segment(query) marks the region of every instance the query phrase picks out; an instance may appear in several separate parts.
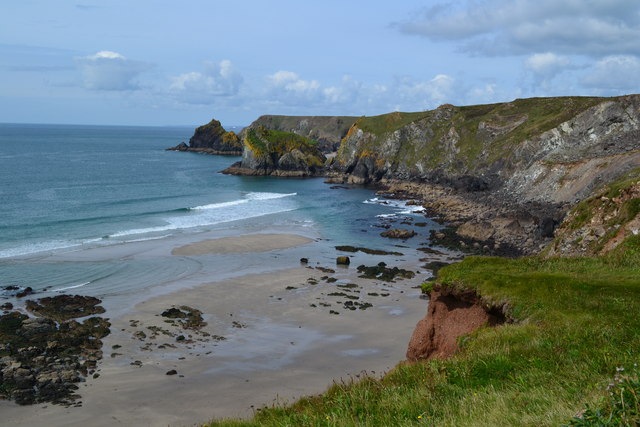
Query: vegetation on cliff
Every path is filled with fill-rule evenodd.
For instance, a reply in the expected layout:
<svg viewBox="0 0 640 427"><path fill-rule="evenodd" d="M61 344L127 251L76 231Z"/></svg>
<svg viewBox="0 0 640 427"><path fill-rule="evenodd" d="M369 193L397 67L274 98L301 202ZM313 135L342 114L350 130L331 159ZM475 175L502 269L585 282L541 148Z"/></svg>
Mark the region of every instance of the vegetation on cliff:
<svg viewBox="0 0 640 427"><path fill-rule="evenodd" d="M392 173L401 164L410 168L423 162L422 169L440 169L444 172L467 173L485 168L499 160L510 157L521 142L550 130L569 120L576 115L601 102L604 98L586 97L523 98L505 103L456 107L447 103L435 110L411 113L395 112L378 116L360 118L350 129L341 146L337 160L344 165L354 161L357 157L374 155L385 162L381 164ZM389 141L396 139L403 143L390 147ZM358 141L352 140L360 129L364 134L357 136ZM416 176L421 175L422 171L414 170Z"/></svg>
<svg viewBox="0 0 640 427"><path fill-rule="evenodd" d="M297 176L309 175L322 168L326 159L318 147L318 142L309 138L294 133L269 129L260 126L253 128L249 128L244 133L244 147L243 157L240 168L265 175L274 174L289 174Z"/></svg>
<svg viewBox="0 0 640 427"><path fill-rule="evenodd" d="M270 115L263 115L253 122L248 128L253 128L262 127L268 129L295 133L302 136L318 141L318 148L324 153L335 151L351 126L356 121L357 117L343 116L292 116Z"/></svg>

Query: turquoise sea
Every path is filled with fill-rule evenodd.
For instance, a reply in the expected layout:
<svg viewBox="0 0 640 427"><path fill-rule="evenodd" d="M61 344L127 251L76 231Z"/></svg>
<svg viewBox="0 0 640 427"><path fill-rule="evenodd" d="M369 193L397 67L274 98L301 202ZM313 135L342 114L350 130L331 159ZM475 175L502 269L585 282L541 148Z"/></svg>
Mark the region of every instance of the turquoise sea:
<svg viewBox="0 0 640 427"><path fill-rule="evenodd" d="M336 257L335 245L351 245L393 250L398 243L378 236L383 222L404 217L426 221L402 202L381 200L368 188L332 188L321 179L294 179L227 176L218 172L240 158L168 151L164 149L189 139L194 128L0 124L0 287L16 286L51 292L70 291L101 296L119 294L180 280L188 282L258 271L296 266L304 251L297 249L282 252L283 256L257 254L249 259L245 257L221 256L216 258L168 256L155 250L174 241L191 242L208 238L261 232L298 233L318 240L311 256L328 263ZM424 244L429 230L438 226L427 219L428 225L419 229L422 238L411 239L408 245Z"/></svg>

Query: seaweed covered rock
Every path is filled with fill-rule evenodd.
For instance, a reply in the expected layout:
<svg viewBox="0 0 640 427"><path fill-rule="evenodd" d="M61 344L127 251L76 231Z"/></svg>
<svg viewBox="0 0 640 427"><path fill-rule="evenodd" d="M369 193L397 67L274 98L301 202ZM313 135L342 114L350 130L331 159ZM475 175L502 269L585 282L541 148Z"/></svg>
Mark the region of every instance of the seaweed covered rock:
<svg viewBox="0 0 640 427"><path fill-rule="evenodd" d="M416 235L415 231L411 230L403 229L391 229L379 234L383 237L391 238L404 239L410 238Z"/></svg>
<svg viewBox="0 0 640 427"><path fill-rule="evenodd" d="M357 271L362 274L358 277L381 280L388 282L394 282L396 278L409 279L415 277L415 273L409 270L402 269L397 267L388 268L386 263L381 262L374 266L369 266L361 265L357 267Z"/></svg>
<svg viewBox="0 0 640 427"><path fill-rule="evenodd" d="M29 311L37 315L46 317L58 321L62 321L85 316L104 313L104 308L98 305L101 301L97 298L89 296L73 295L57 295L59 296L41 298L36 301L30 300L26 301L26 306Z"/></svg>
<svg viewBox="0 0 640 427"><path fill-rule="evenodd" d="M98 305L100 301L91 297L62 295L54 298L44 298L37 301L28 301L31 311L45 317L31 318L24 314L14 311L0 316L0 398L12 400L22 405L44 402L70 405L79 397L75 392L78 388L77 383L85 381L85 377L95 369L98 361L102 356L102 339L110 333L108 320L98 317L88 317L81 322L71 319L75 317L84 317L91 313L100 313L105 310ZM88 305L91 309L80 308Z"/></svg>

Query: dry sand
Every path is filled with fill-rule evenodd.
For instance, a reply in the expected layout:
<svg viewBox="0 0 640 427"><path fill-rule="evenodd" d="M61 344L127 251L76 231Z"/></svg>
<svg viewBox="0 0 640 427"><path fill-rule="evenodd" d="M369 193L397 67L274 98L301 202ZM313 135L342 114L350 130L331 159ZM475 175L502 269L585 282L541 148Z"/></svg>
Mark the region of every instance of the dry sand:
<svg viewBox="0 0 640 427"><path fill-rule="evenodd" d="M380 374L404 359L408 341L415 324L425 313L427 303L419 298L419 290L413 288L421 279L406 280L391 284L358 278L354 268L336 269L335 273L304 267L213 282L149 299L138 304L126 315L112 319L112 334L105 339L103 360L99 364L99 378L89 378L80 387L82 407L69 408L48 404L20 407L10 402L0 401L0 425L94 426L109 425L163 426L193 425L220 417L248 417L258 407L322 392L335 380L359 374L364 370ZM302 244L311 239L288 236L254 235L208 241L178 249L197 253L227 249L277 247L284 242ZM185 330L160 315L166 308L187 306L201 310L207 325L199 331ZM370 302L374 306L364 310L348 310L344 305L346 301ZM357 283L357 288L338 287L349 283ZM327 276L338 280L334 283L321 278ZM185 341L176 341L177 335L185 335ZM171 369L177 370L177 375L165 375Z"/></svg>

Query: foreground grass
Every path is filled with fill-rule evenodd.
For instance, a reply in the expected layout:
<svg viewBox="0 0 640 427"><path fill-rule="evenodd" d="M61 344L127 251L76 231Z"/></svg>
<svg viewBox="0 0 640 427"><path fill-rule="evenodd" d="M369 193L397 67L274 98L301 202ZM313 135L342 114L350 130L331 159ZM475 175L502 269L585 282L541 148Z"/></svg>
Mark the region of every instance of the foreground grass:
<svg viewBox="0 0 640 427"><path fill-rule="evenodd" d="M431 425L444 426L493 425L498 426L564 425L639 425L638 395L637 366L640 356L640 236L634 236L610 254L601 258L548 259L535 258L513 259L473 257L439 271L438 285L474 289L489 303L506 305L508 313L516 322L496 328L484 328L461 340L461 351L451 359L399 365L382 379L367 378L356 382L335 384L323 395L303 399L288 407L263 409L250 421L227 420L214 422L210 425L372 425ZM625 384L614 380L615 375L632 371ZM584 413L582 420L572 418L578 413Z"/></svg>

